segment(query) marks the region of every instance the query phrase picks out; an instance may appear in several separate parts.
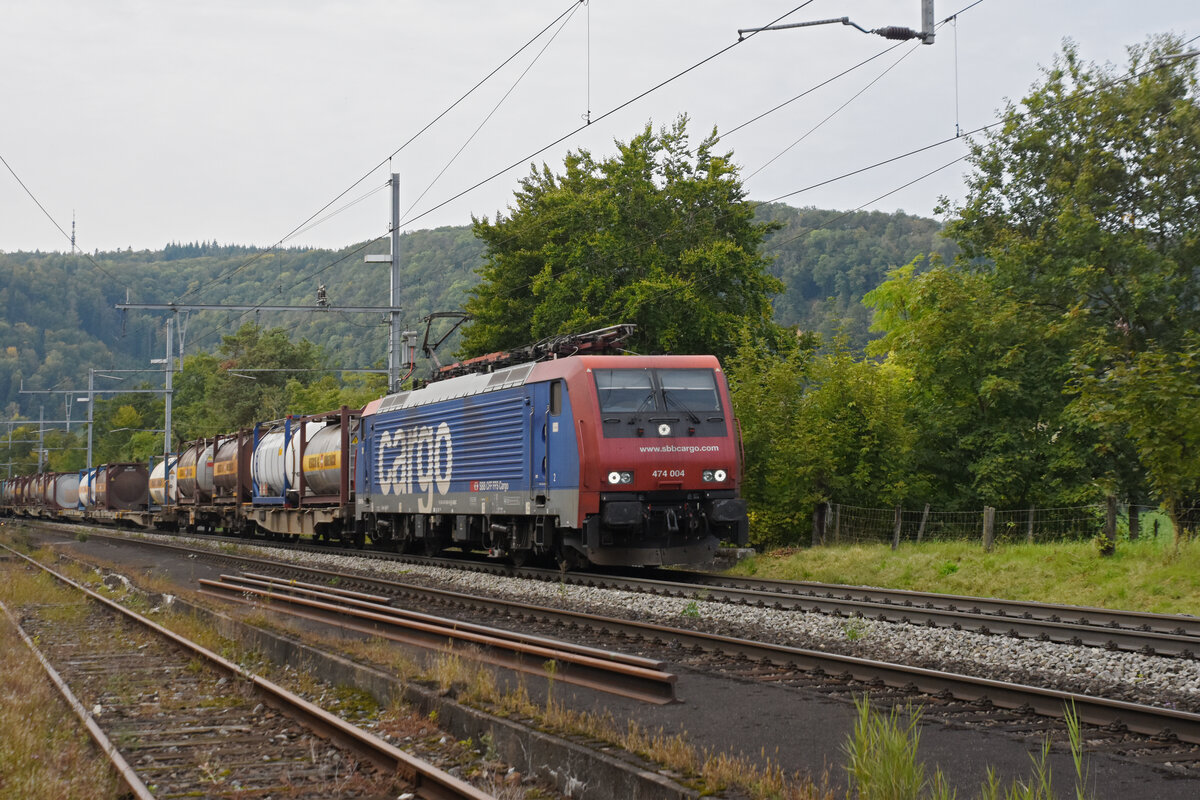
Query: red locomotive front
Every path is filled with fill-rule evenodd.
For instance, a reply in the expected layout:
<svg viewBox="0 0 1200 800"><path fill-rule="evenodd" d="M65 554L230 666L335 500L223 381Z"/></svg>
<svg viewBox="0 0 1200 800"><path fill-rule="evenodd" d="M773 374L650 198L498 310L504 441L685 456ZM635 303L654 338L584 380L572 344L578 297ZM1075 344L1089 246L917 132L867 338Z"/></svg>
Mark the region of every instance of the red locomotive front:
<svg viewBox="0 0 1200 800"><path fill-rule="evenodd" d="M721 539L744 544L748 533L745 503L738 497L741 463L740 441L723 372L714 356L587 356L570 359L575 365L566 376L580 452L580 549L593 563L650 565L703 562L711 557Z"/></svg>

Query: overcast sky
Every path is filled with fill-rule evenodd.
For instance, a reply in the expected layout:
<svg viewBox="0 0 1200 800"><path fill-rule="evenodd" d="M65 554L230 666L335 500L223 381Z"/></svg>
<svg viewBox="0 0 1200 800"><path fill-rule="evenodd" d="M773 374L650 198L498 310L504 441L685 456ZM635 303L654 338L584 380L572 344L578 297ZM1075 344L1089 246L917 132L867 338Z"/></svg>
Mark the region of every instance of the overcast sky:
<svg viewBox="0 0 1200 800"><path fill-rule="evenodd" d="M658 127L687 112L696 138L714 127L726 132L896 44L837 24L756 35L614 114L609 111L737 41L737 29L766 24L794 9L801 0L724 1L589 0L447 1L325 0L8 0L0 15L0 155L54 220L69 232L73 213L82 250L157 249L172 241L273 245L347 189L325 214L364 199L285 243L336 248L385 234L389 220L387 175L400 172L405 230L469 223L472 214L493 216L507 206L534 153L582 125L588 109L596 122L532 159L558 168L567 149L587 148L604 156L650 121ZM1091 0L1083 2L984 0L939 29L931 47L907 43L722 139L742 167L750 198L767 201L989 122L1007 98L1019 99L1070 37L1087 60L1125 63L1125 46L1157 33L1200 34L1200 4L1192 0ZM952 142L914 157L788 197L790 205L845 209L865 207L931 215L939 195L960 196L962 162L874 203L870 202L964 153L964 143ZM0 164L0 250L69 250L69 242ZM919 26L920 0L815 0L784 20L796 22L846 16L864 27ZM565 11L560 21L430 130L387 159L438 114ZM939 22L972 3L936 1ZM514 163L519 164L455 200L446 201ZM877 81L827 122L822 121L878 77Z"/></svg>

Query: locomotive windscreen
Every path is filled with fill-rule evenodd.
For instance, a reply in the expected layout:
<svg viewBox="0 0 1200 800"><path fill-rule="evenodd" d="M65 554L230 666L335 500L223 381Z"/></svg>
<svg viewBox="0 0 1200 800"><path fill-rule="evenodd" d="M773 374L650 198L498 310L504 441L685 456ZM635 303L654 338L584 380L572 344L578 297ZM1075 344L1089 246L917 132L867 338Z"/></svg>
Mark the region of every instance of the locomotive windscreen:
<svg viewBox="0 0 1200 800"><path fill-rule="evenodd" d="M709 369L662 369L657 371L664 398L668 406L683 406L689 410L697 412L720 411L721 405L715 382L713 371Z"/></svg>
<svg viewBox="0 0 1200 800"><path fill-rule="evenodd" d="M685 410L692 412L720 412L722 408L713 370L692 368L660 368L656 369L595 369L594 374L601 413L625 413L647 411Z"/></svg>
<svg viewBox="0 0 1200 800"><path fill-rule="evenodd" d="M640 411L654 406L654 396L650 369L596 369L594 373L601 411L611 413Z"/></svg>

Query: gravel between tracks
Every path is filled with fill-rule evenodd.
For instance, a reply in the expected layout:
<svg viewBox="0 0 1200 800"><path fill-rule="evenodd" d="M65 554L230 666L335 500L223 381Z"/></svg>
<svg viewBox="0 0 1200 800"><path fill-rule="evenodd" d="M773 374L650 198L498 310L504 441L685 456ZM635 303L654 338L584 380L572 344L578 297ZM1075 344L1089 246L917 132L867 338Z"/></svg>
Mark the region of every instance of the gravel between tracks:
<svg viewBox="0 0 1200 800"><path fill-rule="evenodd" d="M770 609L540 581L421 565L244 545L246 549L268 557L326 569L363 571L402 581L472 593L771 642L822 651L941 670L1159 706L1200 712L1200 661L1153 656L1009 637L858 618L841 618L810 612ZM188 544L213 548L211 540L187 539Z"/></svg>

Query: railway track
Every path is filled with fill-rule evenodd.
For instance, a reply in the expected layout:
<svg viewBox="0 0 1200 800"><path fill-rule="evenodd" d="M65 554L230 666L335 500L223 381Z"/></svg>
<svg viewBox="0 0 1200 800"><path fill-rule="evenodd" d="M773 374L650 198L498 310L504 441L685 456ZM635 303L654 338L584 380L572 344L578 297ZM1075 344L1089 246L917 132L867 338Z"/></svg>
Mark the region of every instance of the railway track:
<svg viewBox="0 0 1200 800"><path fill-rule="evenodd" d="M801 581L774 580L681 570L605 571L571 572L533 567L516 567L492 560L442 558L343 548L333 545L252 540L229 537L203 537L214 541L418 564L575 585L605 588L777 609L792 609L838 616L938 627L1169 657L1192 658L1200 657L1200 617L1078 606ZM77 529L58 523L38 523L63 530ZM105 529L91 529L103 536Z"/></svg>
<svg viewBox="0 0 1200 800"><path fill-rule="evenodd" d="M912 624L1115 650L1189 659L1200 655L1200 618L1086 607L829 584L732 578L715 574L660 571L649 577L587 573L575 579L590 585L753 606L813 612L844 617L861 617L883 622Z"/></svg>
<svg viewBox="0 0 1200 800"><path fill-rule="evenodd" d="M1071 708L1083 722L1108 731L1190 746L1200 745L1200 714L1174 709L825 652L681 628L423 586L351 572L322 569L291 562L274 562L228 553L216 553L175 544L161 544L230 565L234 565L287 580L299 580L375 594L406 605L492 615L524 626L543 624L560 631L573 631L590 641L607 641L622 649L664 650L723 671L778 683L802 675L807 678L926 696L941 702L955 701L975 706L1060 718ZM572 577L579 582L597 582L597 576L581 575Z"/></svg>
<svg viewBox="0 0 1200 800"><path fill-rule="evenodd" d="M632 574L627 571L591 571L567 572L529 567L517 568L492 561L450 559L378 553L370 557L583 586L613 589L782 610L792 610L967 631L1160 656L1190 659L1200 656L1200 617L1078 606L834 584L735 577L712 573L659 569ZM306 545L301 549L362 557L362 551Z"/></svg>
<svg viewBox="0 0 1200 800"><path fill-rule="evenodd" d="M471 647L475 658L486 663L537 676L544 676L546 662L555 662L555 679L649 703L664 704L675 701L676 675L666 672L664 662L602 649L409 611L387 605L390 597L251 573L238 576L222 575L219 581L201 579L201 594L333 625L339 628L449 654Z"/></svg>
<svg viewBox="0 0 1200 800"><path fill-rule="evenodd" d="M1045 730L1043 720L1053 725L1070 709L1086 726L1088 741L1107 751L1154 763L1200 764L1200 714L1184 710L819 651L671 626L556 608L385 579L362 572L346 572L165 543L160 545L189 552L211 561L293 580L338 586L390 598L390 602L427 609L440 608L448 615L478 620L493 619L518 628L553 630L581 641L668 660L703 671L778 684L807 687L824 694L848 696L866 692L891 702L921 704L935 717L972 726L997 727L1033 735ZM599 585L598 575L569 575L569 581ZM493 573L493 566L475 568Z"/></svg>
<svg viewBox="0 0 1200 800"><path fill-rule="evenodd" d="M174 796L265 796L283 793L290 797L394 797L406 791L430 800L485 800L489 795L331 714L297 696L75 582L44 565L5 547L8 551L87 597L77 613L41 608L5 611L136 798L144 800L160 794Z"/></svg>
<svg viewBox="0 0 1200 800"><path fill-rule="evenodd" d="M533 567L515 567L494 561L453 559L354 550L318 545L286 545L308 551L389 560L576 585L605 588L744 605L927 626L1152 655L1190 659L1200 656L1200 617L1101 608L802 581L775 580L666 569L645 570L633 575L628 570L567 572Z"/></svg>

